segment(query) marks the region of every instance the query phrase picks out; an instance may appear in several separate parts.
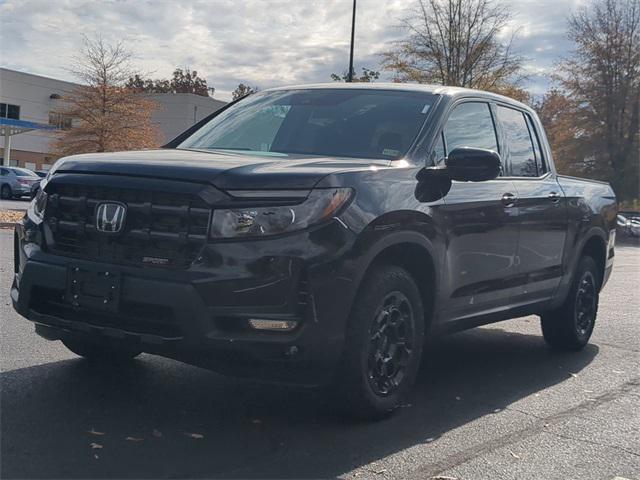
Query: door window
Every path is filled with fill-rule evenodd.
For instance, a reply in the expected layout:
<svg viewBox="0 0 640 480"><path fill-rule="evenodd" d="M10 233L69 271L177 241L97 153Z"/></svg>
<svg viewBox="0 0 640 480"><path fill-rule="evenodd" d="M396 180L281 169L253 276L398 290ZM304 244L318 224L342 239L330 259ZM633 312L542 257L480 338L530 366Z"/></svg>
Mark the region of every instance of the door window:
<svg viewBox="0 0 640 480"><path fill-rule="evenodd" d="M481 148L498 151L497 138L489 104L480 102L469 102L457 106L450 115L444 130L447 152L450 152L458 147L466 147Z"/></svg>
<svg viewBox="0 0 640 480"><path fill-rule="evenodd" d="M510 164L510 175L520 177L535 177L539 176L535 153L534 152L533 143L525 117L523 112L510 108L498 106L497 111L497 115L503 130L505 139L505 143L504 147L508 164Z"/></svg>

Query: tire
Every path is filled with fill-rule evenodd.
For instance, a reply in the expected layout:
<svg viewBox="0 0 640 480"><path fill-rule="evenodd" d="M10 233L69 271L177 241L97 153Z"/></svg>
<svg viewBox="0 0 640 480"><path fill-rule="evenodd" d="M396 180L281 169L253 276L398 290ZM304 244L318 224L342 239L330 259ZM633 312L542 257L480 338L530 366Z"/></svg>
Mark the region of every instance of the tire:
<svg viewBox="0 0 640 480"><path fill-rule="evenodd" d="M66 339L62 341L68 349L77 355L82 357L90 361L98 363L108 363L115 364L128 362L140 354L140 350L134 348L115 346L109 344L93 342L84 340L70 339Z"/></svg>
<svg viewBox="0 0 640 480"><path fill-rule="evenodd" d="M584 256L580 259L570 291L563 305L557 309L543 314L541 318L541 324L543 336L548 345L555 349L574 351L580 350L586 346L594 329L598 307L600 282L599 281L600 275L595 261L589 256Z"/></svg>
<svg viewBox="0 0 640 480"><path fill-rule="evenodd" d="M410 391L418 372L424 341L424 311L419 290L410 274L398 266L378 265L368 272L353 305L346 334L345 348L332 388L337 408L342 412L361 419L377 419L386 417L395 410Z"/></svg>
<svg viewBox="0 0 640 480"><path fill-rule="evenodd" d="M13 198L13 194L12 190L10 186L5 184L0 189L0 198L6 200L11 199Z"/></svg>

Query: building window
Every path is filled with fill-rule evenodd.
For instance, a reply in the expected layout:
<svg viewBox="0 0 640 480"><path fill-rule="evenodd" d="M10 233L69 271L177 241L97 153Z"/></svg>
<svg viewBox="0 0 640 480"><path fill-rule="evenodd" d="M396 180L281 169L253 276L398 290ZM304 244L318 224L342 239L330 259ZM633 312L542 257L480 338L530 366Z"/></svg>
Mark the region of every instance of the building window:
<svg viewBox="0 0 640 480"><path fill-rule="evenodd" d="M11 104L4 103L0 103L0 118L7 118L19 120L20 116L20 106Z"/></svg>
<svg viewBox="0 0 640 480"><path fill-rule="evenodd" d="M73 118L69 115L53 112L49 112L49 124L59 129L68 130L72 128Z"/></svg>

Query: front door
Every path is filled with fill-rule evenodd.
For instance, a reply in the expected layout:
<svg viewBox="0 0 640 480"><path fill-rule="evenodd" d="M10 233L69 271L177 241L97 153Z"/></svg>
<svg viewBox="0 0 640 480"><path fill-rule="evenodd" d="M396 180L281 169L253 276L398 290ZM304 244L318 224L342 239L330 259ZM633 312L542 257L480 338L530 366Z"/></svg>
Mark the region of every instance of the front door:
<svg viewBox="0 0 640 480"><path fill-rule="evenodd" d="M447 246L441 293L442 317L440 321L446 323L507 308L516 289L512 282L517 274L516 257L518 238L518 227L515 185L510 179L500 178L483 182L454 182L441 207L446 233ZM497 136L491 110L488 103L472 101L457 105L451 113L444 127L441 146L447 153L458 147L475 147L499 151Z"/></svg>

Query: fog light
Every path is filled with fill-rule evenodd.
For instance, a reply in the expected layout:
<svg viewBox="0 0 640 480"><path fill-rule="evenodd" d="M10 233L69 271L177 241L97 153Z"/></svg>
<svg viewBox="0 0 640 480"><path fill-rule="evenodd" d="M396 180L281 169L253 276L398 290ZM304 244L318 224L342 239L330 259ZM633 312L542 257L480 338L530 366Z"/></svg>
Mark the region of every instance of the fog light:
<svg viewBox="0 0 640 480"><path fill-rule="evenodd" d="M298 321L286 320L256 319L249 319L248 322L250 326L254 329L259 330L282 331L289 331L294 329L297 325Z"/></svg>

